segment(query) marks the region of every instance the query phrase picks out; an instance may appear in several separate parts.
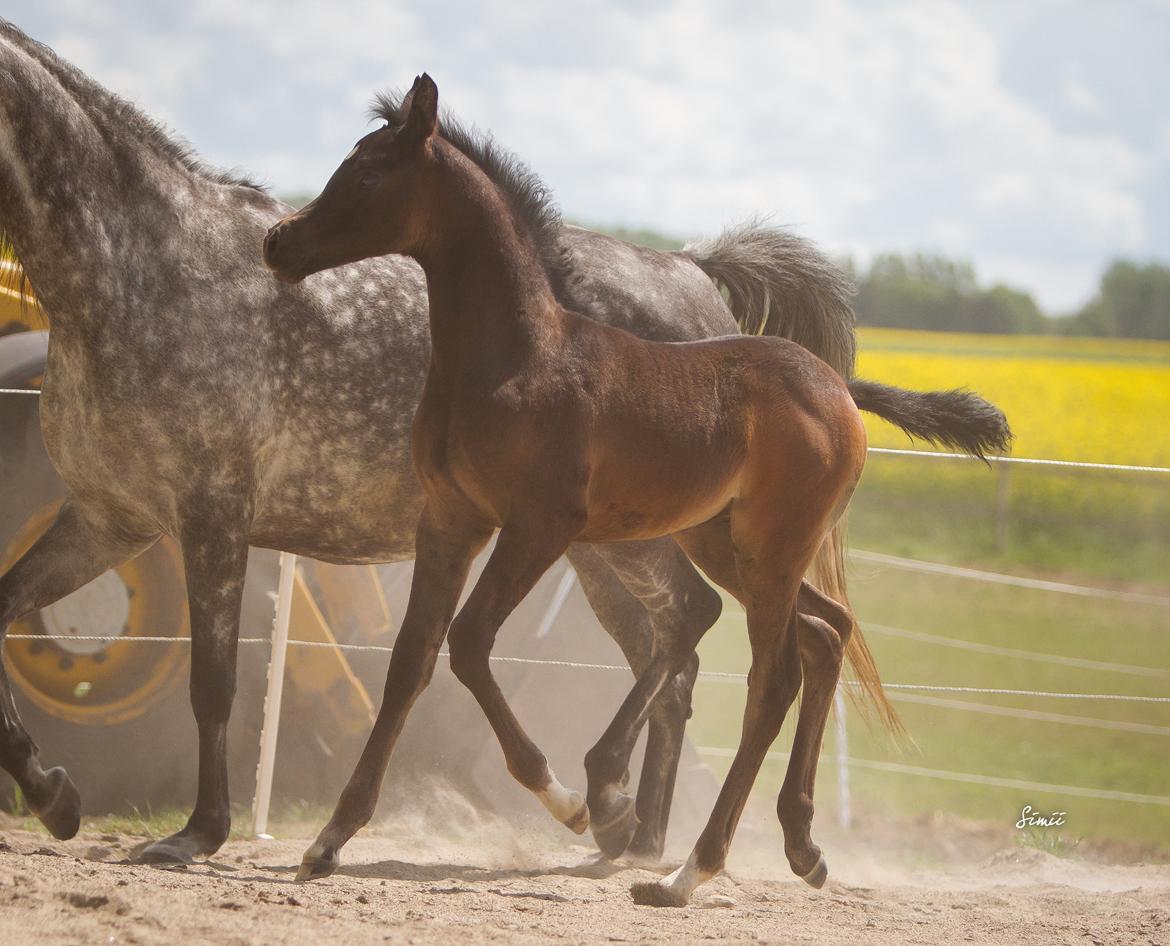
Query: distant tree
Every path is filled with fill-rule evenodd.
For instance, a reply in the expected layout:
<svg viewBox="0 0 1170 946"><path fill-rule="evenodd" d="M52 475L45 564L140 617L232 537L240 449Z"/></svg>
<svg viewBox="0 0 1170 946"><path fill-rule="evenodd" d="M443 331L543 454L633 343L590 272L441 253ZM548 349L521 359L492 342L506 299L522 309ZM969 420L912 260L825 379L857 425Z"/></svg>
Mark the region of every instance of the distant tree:
<svg viewBox="0 0 1170 946"><path fill-rule="evenodd" d="M1136 338L1170 339L1170 267L1156 263L1140 264L1118 259L1102 275L1098 295L1072 320L1074 334L1094 334Z"/></svg>
<svg viewBox="0 0 1170 946"><path fill-rule="evenodd" d="M968 263L920 253L912 257L886 254L876 258L867 273L859 279L859 290L855 305L860 323L869 325L934 330L997 333L1043 332L1046 328L1046 319L1030 295L1001 285L986 289L979 288L973 267Z"/></svg>
<svg viewBox="0 0 1170 946"><path fill-rule="evenodd" d="M960 302L963 290L973 283L973 274L950 261L919 254L909 258L893 254L884 254L875 258L868 272L859 282L855 306L860 323L869 325L921 329L934 329L946 327L947 313L954 313Z"/></svg>
<svg viewBox="0 0 1170 946"><path fill-rule="evenodd" d="M975 333L1088 335L1170 339L1170 266L1155 263L1141 264L1121 260L1113 263L1103 274L1097 296L1073 317L1052 318L1043 312L1030 294L1004 285L980 286L971 263L922 253L912 255L884 254L877 256L866 271L850 257L837 261L859 288L853 304L861 325ZM595 228L625 240L661 249L679 249L684 241L658 232L617 227Z"/></svg>
<svg viewBox="0 0 1170 946"><path fill-rule="evenodd" d="M997 283L990 290L982 290L965 299L958 313L956 328L963 331L982 333L1011 334L1015 333L1042 334L1049 330L1049 321L1029 294Z"/></svg>

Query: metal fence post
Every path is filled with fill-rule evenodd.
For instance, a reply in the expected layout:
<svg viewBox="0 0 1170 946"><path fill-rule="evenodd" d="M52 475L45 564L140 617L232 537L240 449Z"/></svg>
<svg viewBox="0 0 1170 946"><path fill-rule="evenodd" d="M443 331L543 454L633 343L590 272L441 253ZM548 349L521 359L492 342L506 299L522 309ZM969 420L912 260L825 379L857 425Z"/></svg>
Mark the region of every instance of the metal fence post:
<svg viewBox="0 0 1170 946"><path fill-rule="evenodd" d="M293 588L297 555L281 552L279 561L280 566L267 685L261 734L256 790L253 802L253 835L259 838L270 838L267 832L283 686Z"/></svg>
<svg viewBox="0 0 1170 946"><path fill-rule="evenodd" d="M852 823L851 800L849 776L848 744L846 726L846 704L842 686L839 682L835 692L836 740L836 757L839 791L839 801L838 820L841 828L849 829Z"/></svg>

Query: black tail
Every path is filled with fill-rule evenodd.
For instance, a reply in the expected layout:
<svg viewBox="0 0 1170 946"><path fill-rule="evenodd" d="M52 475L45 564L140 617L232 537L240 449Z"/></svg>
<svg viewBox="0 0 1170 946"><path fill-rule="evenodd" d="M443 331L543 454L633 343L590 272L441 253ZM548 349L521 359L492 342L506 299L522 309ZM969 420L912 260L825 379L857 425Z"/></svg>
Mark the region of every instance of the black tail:
<svg viewBox="0 0 1170 946"><path fill-rule="evenodd" d="M769 227L758 221L751 221L726 229L718 238L689 244L681 251L727 292L727 303L744 334L786 337L817 355L845 378L852 377L856 345L854 315L849 300L855 289L845 274L812 243L781 228Z"/></svg>
<svg viewBox="0 0 1170 946"><path fill-rule="evenodd" d="M987 452L1006 453L1010 448L1012 434L1004 414L997 407L975 394L964 390L917 392L858 379L848 382L849 391L859 409L875 414L896 425L912 437L959 450L983 460Z"/></svg>

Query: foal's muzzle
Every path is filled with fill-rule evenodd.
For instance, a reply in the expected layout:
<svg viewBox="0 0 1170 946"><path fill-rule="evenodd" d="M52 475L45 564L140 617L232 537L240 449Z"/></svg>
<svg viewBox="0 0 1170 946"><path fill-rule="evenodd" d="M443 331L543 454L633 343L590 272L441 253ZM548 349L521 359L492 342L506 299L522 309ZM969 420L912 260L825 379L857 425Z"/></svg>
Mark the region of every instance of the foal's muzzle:
<svg viewBox="0 0 1170 946"><path fill-rule="evenodd" d="M289 260L281 260L281 254L287 255L288 242L286 230L287 226L286 221L280 221L269 229L264 240L262 256L265 264L278 280L289 283L295 283L300 281L305 277L296 272Z"/></svg>

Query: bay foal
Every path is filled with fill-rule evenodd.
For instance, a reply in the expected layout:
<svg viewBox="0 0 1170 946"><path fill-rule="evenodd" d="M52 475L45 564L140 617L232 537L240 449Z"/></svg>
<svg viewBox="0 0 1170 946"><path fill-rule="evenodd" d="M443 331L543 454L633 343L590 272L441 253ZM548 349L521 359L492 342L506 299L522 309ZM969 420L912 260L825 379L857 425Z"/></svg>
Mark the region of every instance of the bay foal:
<svg viewBox="0 0 1170 946"><path fill-rule="evenodd" d="M1001 413L975 396L952 392L923 395L862 381L847 382L807 350L781 339L737 337L690 343L654 343L589 320L558 305L531 235L483 170L436 134L438 94L426 75L417 78L396 122L360 140L316 200L272 229L265 240L264 260L279 278L294 282L325 268L388 252L410 254L426 271L433 352L413 431L414 462L427 497L417 530L417 561L405 623L422 628L425 644L390 685L370 740L332 819L304 857L301 879L332 873L341 845L368 819L411 697L425 682L449 626L451 668L476 696L499 739L509 769L560 821L581 832L620 788L620 771L594 781L644 717L656 693L689 657L695 641L661 648L589 759L589 803L561 785L508 706L490 671L489 657L498 627L545 571L574 541L613 542L672 535L700 567L739 598L746 610L752 660L741 742L706 828L685 865L660 882L635 886L635 900L658 905L685 905L696 886L720 871L749 790L803 680L805 687L789 769L778 803L791 868L815 886L823 884L828 868L810 836L813 782L826 718L853 620L848 611L801 581L825 535L845 509L865 465L866 439L858 408L872 410L913 432L976 452L1005 445L1009 433ZM470 562L498 528L498 543L462 611L452 620Z"/></svg>

